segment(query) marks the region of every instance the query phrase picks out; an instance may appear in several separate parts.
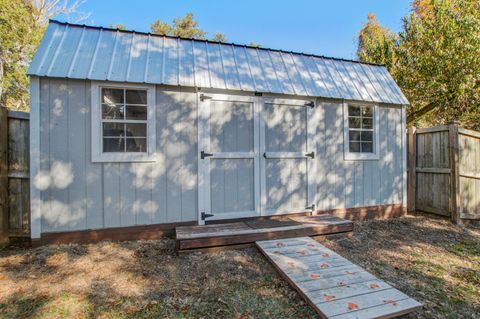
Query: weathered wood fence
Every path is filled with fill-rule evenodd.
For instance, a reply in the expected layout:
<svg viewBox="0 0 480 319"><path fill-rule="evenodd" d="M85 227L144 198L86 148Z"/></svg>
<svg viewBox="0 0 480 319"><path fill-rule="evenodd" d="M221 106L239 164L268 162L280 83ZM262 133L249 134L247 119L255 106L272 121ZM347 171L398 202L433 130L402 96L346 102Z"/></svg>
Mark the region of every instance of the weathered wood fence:
<svg viewBox="0 0 480 319"><path fill-rule="evenodd" d="M446 216L457 222L464 220L480 220L480 132L463 129L453 124L446 126L439 126L422 129L410 128L408 132L408 211L418 210Z"/></svg>
<svg viewBox="0 0 480 319"><path fill-rule="evenodd" d="M10 111L3 107L0 107L0 220L1 224L0 241L4 242L13 237L28 237L30 229L29 225L30 217L29 184L29 113Z"/></svg>

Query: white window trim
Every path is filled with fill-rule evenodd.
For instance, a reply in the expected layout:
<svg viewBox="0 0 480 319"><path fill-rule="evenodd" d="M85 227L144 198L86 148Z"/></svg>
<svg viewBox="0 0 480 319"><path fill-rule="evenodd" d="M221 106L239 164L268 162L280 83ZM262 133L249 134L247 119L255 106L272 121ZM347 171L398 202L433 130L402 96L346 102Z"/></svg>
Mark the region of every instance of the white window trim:
<svg viewBox="0 0 480 319"><path fill-rule="evenodd" d="M344 160L348 161L355 160L379 160L379 126L378 105L365 104L359 103L343 103L343 112L344 134ZM348 109L348 105L355 106L368 106L373 107L374 114L373 115L373 120L374 126L373 134L374 142L373 140L374 151L375 152L371 153L349 152L349 132Z"/></svg>
<svg viewBox="0 0 480 319"><path fill-rule="evenodd" d="M155 85L138 85L122 83L117 83L97 81L92 81L91 86L91 130L92 162L155 162L156 142L155 89ZM104 153L102 147L103 143L102 138L101 97L101 88L117 88L138 89L147 90L147 152L128 152L124 153L118 152Z"/></svg>

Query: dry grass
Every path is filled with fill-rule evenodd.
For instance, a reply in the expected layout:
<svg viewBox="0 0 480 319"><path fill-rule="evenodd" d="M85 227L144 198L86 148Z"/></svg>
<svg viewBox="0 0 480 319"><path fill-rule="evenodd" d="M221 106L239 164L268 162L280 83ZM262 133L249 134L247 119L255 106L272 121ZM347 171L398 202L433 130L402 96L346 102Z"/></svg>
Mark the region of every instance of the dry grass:
<svg viewBox="0 0 480 319"><path fill-rule="evenodd" d="M0 318L250 318L314 318L315 314L279 276L261 255L254 248L213 254L174 255L174 241L166 240L117 243L107 242L87 245L50 246L33 249L9 249L0 251ZM386 221L357 222L354 238L328 242L328 246L425 304L425 309L410 318L474 318L480 311L480 231L473 228L462 228L442 219L420 216Z"/></svg>

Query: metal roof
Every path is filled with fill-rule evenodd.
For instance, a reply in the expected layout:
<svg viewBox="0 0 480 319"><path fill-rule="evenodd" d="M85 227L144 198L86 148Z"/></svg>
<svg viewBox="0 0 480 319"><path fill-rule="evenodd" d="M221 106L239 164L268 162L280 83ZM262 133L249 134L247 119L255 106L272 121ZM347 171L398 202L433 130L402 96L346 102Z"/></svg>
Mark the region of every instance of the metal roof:
<svg viewBox="0 0 480 319"><path fill-rule="evenodd" d="M51 20L28 71L28 75L80 79L159 84L283 94L321 97L396 104L405 104L409 103L385 67L361 62L269 49L257 48L234 44L156 35L152 34L65 23Z"/></svg>

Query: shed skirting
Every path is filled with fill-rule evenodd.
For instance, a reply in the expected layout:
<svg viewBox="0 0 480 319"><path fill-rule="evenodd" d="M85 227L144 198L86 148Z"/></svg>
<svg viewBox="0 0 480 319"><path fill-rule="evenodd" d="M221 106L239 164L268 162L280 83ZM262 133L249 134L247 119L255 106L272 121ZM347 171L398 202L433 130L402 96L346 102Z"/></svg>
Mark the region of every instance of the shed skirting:
<svg viewBox="0 0 480 319"><path fill-rule="evenodd" d="M118 241L141 240L153 240L173 236L176 227L181 226L197 225L197 221L184 222L135 226L110 228L94 230L73 231L69 232L52 232L42 233L40 240L32 240L32 246L37 246L53 244L84 243L92 243L107 240ZM406 214L406 208L399 204L393 204L389 205L382 205L363 207L337 209L321 211L317 211L318 214L329 214L351 220L386 219L400 217ZM222 223L229 222L228 219L209 223ZM275 217L263 217L261 218L276 218Z"/></svg>

